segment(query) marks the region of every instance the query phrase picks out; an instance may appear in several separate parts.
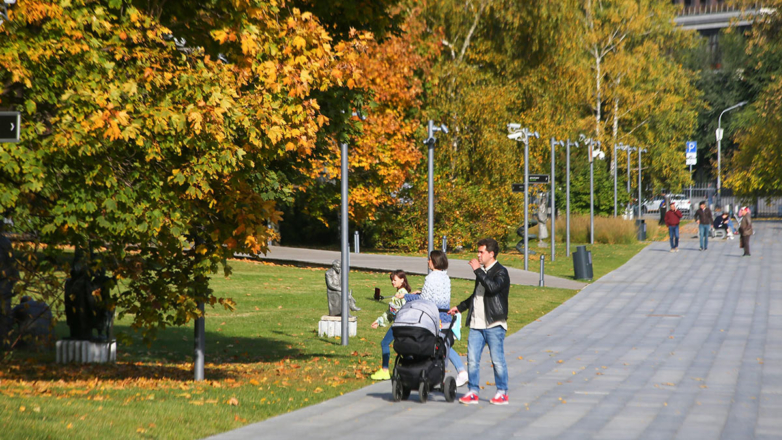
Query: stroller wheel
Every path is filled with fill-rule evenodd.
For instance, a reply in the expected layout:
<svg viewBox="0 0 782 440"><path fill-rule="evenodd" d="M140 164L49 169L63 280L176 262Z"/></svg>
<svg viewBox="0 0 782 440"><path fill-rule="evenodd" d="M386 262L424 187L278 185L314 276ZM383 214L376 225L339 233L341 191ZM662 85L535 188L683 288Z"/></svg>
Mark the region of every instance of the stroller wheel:
<svg viewBox="0 0 782 440"><path fill-rule="evenodd" d="M411 389L403 385L400 387L402 388L401 399L404 400L408 400L411 393Z"/></svg>
<svg viewBox="0 0 782 440"><path fill-rule="evenodd" d="M419 398L421 403L426 403L428 398L429 388L429 384L425 381L421 381L419 387Z"/></svg>
<svg viewBox="0 0 782 440"><path fill-rule="evenodd" d="M402 384L398 381L396 380L392 380L392 395L393 401L398 402L402 399L403 393L403 388Z"/></svg>
<svg viewBox="0 0 782 440"><path fill-rule="evenodd" d="M443 384L443 391L447 402L453 402L455 398L456 392L456 380L452 376L448 376L445 380Z"/></svg>

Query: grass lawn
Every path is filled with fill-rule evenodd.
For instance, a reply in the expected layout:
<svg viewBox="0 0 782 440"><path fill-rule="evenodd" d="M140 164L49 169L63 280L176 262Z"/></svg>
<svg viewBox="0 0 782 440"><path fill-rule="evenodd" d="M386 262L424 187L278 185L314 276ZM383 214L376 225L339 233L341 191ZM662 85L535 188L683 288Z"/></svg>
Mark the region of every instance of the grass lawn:
<svg viewBox="0 0 782 440"><path fill-rule="evenodd" d="M387 274L351 272L351 285L360 310L358 337L351 338L349 347L343 347L338 339L319 338L316 333L319 318L327 311L324 277L325 269L291 267L249 262L234 262L234 272L230 279L215 277L213 285L219 295L233 297L239 305L234 313L219 309L208 310L206 323L207 337L206 382L192 382L193 326L165 329L155 343L148 347L128 327L129 319L116 322L116 331L129 333L136 343L130 346L120 346L117 365L56 365L53 353L37 355L20 353L0 365L0 422L4 426L1 438L201 438L326 400L369 384L368 376L380 366L380 341L387 328L371 329L368 325L388 307L371 299L375 287L381 287L384 295L389 296L392 290ZM509 331L513 332L551 310L572 296L576 291L512 285L510 299ZM452 279L453 303L466 298L472 290L472 282ZM420 288L424 277L410 277L413 288ZM68 334L64 322L57 326L58 338ZM463 355L466 351L466 342L458 342L454 348ZM508 262L516 257L505 255Z"/></svg>

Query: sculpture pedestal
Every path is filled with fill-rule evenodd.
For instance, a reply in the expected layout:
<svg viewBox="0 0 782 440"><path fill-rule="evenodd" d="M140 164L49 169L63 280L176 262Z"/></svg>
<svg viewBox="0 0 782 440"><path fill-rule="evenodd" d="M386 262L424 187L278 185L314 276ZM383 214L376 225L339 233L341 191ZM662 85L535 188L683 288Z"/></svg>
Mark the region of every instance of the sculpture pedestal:
<svg viewBox="0 0 782 440"><path fill-rule="evenodd" d="M97 342L81 340L61 340L56 342L56 363L67 363L71 362L80 363L116 363L116 341L106 342Z"/></svg>
<svg viewBox="0 0 782 440"><path fill-rule="evenodd" d="M323 315L319 323L318 330L318 336L335 337L342 337L342 316L335 316ZM353 316L348 318L349 337L356 336L357 334L357 318Z"/></svg>

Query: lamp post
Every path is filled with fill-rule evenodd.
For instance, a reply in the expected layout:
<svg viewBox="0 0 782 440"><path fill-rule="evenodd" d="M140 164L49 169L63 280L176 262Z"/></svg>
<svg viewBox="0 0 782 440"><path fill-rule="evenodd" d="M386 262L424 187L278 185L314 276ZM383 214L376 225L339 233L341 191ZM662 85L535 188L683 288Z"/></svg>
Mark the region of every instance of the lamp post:
<svg viewBox="0 0 782 440"><path fill-rule="evenodd" d="M618 171L618 167L617 150L625 150L629 147L621 142L618 144L614 144L613 156L614 172L614 217L617 217L617 199L618 201L617 188L618 177L617 175ZM628 168L629 171L629 165Z"/></svg>
<svg viewBox="0 0 782 440"><path fill-rule="evenodd" d="M647 152L647 149L643 148L637 148L638 154L638 218L641 218L642 194L642 173L641 156L643 152Z"/></svg>
<svg viewBox="0 0 782 440"><path fill-rule="evenodd" d="M0 26L2 26L4 22L9 20L8 9L8 5L16 4L16 0L2 0L2 4L0 4Z"/></svg>
<svg viewBox="0 0 782 440"><path fill-rule="evenodd" d="M348 142L340 142L341 154L341 261L340 268L341 282L341 345L347 346L349 341L349 272L350 268L349 263L349 251L350 253L348 234L348 207L349 203L348 182ZM353 112L352 116L365 119L359 112Z"/></svg>
<svg viewBox="0 0 782 440"><path fill-rule="evenodd" d="M566 143L566 257L570 257L570 147L573 146L579 147L577 142L572 142L569 138Z"/></svg>
<svg viewBox="0 0 782 440"><path fill-rule="evenodd" d="M434 249L434 234L433 230L434 220L434 149L436 141L433 133L441 131L447 134L448 130L445 125L435 126L433 120L429 120L428 125L428 136L424 143L428 148L428 237L428 248L427 257ZM430 268L427 272L431 272Z"/></svg>
<svg viewBox="0 0 782 440"><path fill-rule="evenodd" d="M553 136L551 139L551 177L550 181L551 189L551 255L551 261L555 262L555 233L556 229L555 223L556 217L555 194L555 147L558 145L562 146L565 144L561 141L557 141Z"/></svg>
<svg viewBox="0 0 782 440"><path fill-rule="evenodd" d="M532 132L525 128L521 128L521 125L517 123L510 123L507 125L508 133L508 138L525 144L524 157L524 235L523 239L524 243L524 270L528 270L528 229L529 225L528 200L529 176L529 137L539 138L538 132Z"/></svg>
<svg viewBox="0 0 782 440"><path fill-rule="evenodd" d="M747 101L743 101L724 110L720 114L718 120L718 128L716 132L717 143L718 147L718 162L717 185L717 204L721 206L721 140L723 136L723 131L721 127L721 119L723 114L727 112L740 107L748 103Z"/></svg>
<svg viewBox="0 0 782 440"><path fill-rule="evenodd" d="M601 160L606 156L600 149L601 141L595 141L591 138L587 138L582 134L580 138L588 148L588 157L590 164L590 244L594 244L594 158L599 156ZM593 149L595 144L597 145L597 150Z"/></svg>

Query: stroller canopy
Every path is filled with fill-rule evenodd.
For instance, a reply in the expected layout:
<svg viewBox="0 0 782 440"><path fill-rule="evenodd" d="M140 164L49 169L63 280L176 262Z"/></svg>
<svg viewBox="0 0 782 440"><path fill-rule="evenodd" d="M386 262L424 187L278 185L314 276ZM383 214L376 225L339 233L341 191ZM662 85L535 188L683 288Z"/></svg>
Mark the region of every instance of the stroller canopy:
<svg viewBox="0 0 782 440"><path fill-rule="evenodd" d="M440 330L440 321L438 308L434 302L426 300L409 301L398 311L392 327L414 327L428 330L433 336L437 336Z"/></svg>

